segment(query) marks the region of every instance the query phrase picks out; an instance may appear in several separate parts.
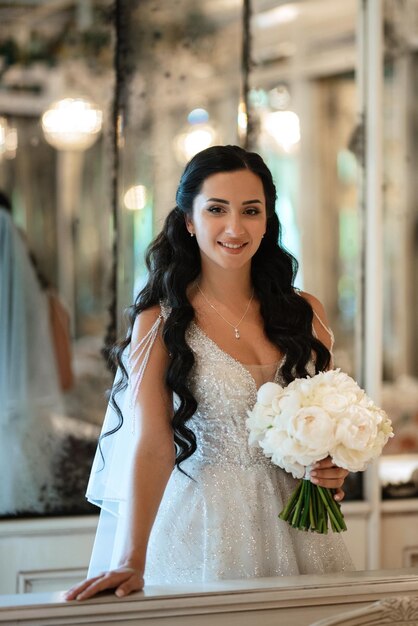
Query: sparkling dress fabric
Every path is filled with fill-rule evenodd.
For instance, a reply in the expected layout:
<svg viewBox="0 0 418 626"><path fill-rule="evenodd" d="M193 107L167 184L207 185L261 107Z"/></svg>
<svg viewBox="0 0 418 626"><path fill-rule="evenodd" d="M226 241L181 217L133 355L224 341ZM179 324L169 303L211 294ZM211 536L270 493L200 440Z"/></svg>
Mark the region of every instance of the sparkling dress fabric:
<svg viewBox="0 0 418 626"><path fill-rule="evenodd" d="M293 477L271 463L258 448L248 446L248 433L245 423L247 412L255 403L258 386L270 379L284 386L280 373L281 363L264 366L244 366L223 351L193 323L188 330L187 340L195 355L195 363L189 381L190 387L198 403L198 410L188 424L197 437L197 452L181 465L190 478L175 469L168 483L149 542L145 580L147 584L167 584L315 573L335 572L354 569L341 535L332 533L323 535L295 530L277 517L296 485Z"/></svg>

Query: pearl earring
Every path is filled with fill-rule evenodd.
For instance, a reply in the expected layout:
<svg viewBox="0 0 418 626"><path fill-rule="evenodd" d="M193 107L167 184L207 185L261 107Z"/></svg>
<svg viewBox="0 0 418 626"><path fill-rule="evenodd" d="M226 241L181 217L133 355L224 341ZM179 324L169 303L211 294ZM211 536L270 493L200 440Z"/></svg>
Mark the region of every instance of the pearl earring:
<svg viewBox="0 0 418 626"><path fill-rule="evenodd" d="M190 237L194 237L194 233L191 232L190 235Z"/></svg>

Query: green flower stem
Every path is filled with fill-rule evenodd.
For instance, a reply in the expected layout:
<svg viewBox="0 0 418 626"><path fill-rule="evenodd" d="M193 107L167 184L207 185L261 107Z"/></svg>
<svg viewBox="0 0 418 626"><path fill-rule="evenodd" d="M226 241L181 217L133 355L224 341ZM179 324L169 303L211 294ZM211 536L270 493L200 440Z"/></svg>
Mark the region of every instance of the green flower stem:
<svg viewBox="0 0 418 626"><path fill-rule="evenodd" d="M341 507L339 503L334 499L334 492L330 489L325 490L327 499L336 519L337 519L338 523L341 527L342 531L347 529L344 519L343 515L341 512Z"/></svg>
<svg viewBox="0 0 418 626"><path fill-rule="evenodd" d="M332 490L314 485L308 480L302 479L297 486L283 510L279 515L279 518L288 522L291 526L301 530L308 530L324 534L328 533L328 524L333 532L340 532L347 529L339 503L334 500Z"/></svg>
<svg viewBox="0 0 418 626"><path fill-rule="evenodd" d="M281 513L280 512L279 518L287 522L290 516L299 497L302 489L302 481L300 481L297 488L294 491L292 495L287 504Z"/></svg>
<svg viewBox="0 0 418 626"><path fill-rule="evenodd" d="M310 526L311 528L315 528L316 521L317 517L316 502L316 500L312 493L313 498L312 496L309 503L309 508L310 516L309 514L310 522Z"/></svg>
<svg viewBox="0 0 418 626"><path fill-rule="evenodd" d="M313 491L315 496L316 506L318 514L317 521L315 528L319 533L327 533L327 523L326 512L319 494L318 489L315 488Z"/></svg>
<svg viewBox="0 0 418 626"><path fill-rule="evenodd" d="M305 480L304 483L304 500L303 509L301 517L300 527L304 529L308 530L311 525L306 522L308 522L309 512L309 504L311 500L311 488L312 482Z"/></svg>
<svg viewBox="0 0 418 626"><path fill-rule="evenodd" d="M332 492L328 489L323 488L318 486L317 488L323 502L330 518L333 522L338 532L340 532L347 529L341 512L339 509L335 510L334 505L335 501L332 496Z"/></svg>
<svg viewBox="0 0 418 626"><path fill-rule="evenodd" d="M300 496L296 504L292 518L292 522L291 525L297 528L299 528L299 524L300 514L303 504L304 488L304 481L303 480Z"/></svg>
<svg viewBox="0 0 418 626"><path fill-rule="evenodd" d="M347 530L346 522L345 524L344 516L341 510L341 506L339 502L335 501L332 490L329 496L333 507L335 511L335 514L339 522L340 527L342 532Z"/></svg>

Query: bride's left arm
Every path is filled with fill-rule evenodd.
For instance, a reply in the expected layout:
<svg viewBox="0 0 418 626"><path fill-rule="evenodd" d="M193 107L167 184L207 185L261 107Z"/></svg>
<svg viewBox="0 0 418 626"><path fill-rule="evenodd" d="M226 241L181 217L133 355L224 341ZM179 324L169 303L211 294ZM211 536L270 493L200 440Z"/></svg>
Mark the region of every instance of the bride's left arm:
<svg viewBox="0 0 418 626"><path fill-rule="evenodd" d="M345 480L349 472L335 465L330 457L328 457L315 464L311 472L311 482L323 487L335 489L334 499L340 501L343 499L345 494L342 488ZM317 337L328 349L331 353L331 360L329 368L333 368L332 357L332 352L334 341L334 336L331 329L323 306L317 298L305 292L300 292L300 295L306 299L312 307L314 313L313 328Z"/></svg>

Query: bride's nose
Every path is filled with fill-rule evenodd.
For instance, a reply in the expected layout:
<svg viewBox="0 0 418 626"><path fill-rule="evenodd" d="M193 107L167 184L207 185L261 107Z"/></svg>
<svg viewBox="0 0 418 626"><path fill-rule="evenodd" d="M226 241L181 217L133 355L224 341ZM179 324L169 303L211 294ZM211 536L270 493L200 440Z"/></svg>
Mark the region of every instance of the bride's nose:
<svg viewBox="0 0 418 626"><path fill-rule="evenodd" d="M233 213L229 214L227 222L225 226L225 233L231 236L237 237L241 236L244 232L244 228L241 216Z"/></svg>

